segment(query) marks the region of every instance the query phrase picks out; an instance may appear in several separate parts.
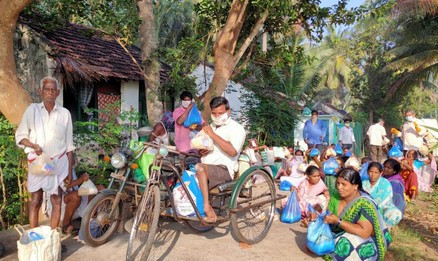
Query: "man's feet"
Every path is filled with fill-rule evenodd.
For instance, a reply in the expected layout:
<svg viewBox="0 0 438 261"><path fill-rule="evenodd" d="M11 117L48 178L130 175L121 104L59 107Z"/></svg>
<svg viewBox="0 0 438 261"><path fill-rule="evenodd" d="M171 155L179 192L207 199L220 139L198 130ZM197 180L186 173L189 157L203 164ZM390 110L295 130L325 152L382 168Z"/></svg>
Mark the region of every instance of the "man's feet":
<svg viewBox="0 0 438 261"><path fill-rule="evenodd" d="M203 220L209 223L215 223L217 220L217 216L214 210L211 206L212 205L207 205L209 206L204 206L204 211L206 216Z"/></svg>
<svg viewBox="0 0 438 261"><path fill-rule="evenodd" d="M62 226L62 233L68 235L73 235L77 234L79 230L75 228L72 224L70 224Z"/></svg>

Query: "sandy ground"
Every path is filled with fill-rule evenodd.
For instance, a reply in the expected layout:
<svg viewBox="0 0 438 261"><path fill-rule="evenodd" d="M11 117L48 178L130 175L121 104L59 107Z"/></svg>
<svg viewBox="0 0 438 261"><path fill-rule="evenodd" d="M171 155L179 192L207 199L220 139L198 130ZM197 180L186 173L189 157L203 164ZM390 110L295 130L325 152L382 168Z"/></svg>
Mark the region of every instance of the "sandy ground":
<svg viewBox="0 0 438 261"><path fill-rule="evenodd" d="M152 253L155 260L176 260L180 261L189 260L304 260L320 259L316 256L310 255L305 252L305 248L306 228L300 227L299 223L291 224L286 224L276 220L266 238L256 245L240 245L232 236L230 230L229 223L225 223L204 234L196 234L182 224L172 221L167 220L165 221L160 221L161 227L161 233L157 235L157 239ZM114 260L125 260L128 237L128 232L122 234L117 233L105 244L99 247L94 248L87 246L76 237L63 239L63 244L68 247L68 251L62 255L62 260L103 260L107 261ZM16 250L12 249L18 237L13 232L8 234L3 232L0 235L0 241L4 242L6 236L9 236L7 245L8 249L7 254L2 260L17 260Z"/></svg>

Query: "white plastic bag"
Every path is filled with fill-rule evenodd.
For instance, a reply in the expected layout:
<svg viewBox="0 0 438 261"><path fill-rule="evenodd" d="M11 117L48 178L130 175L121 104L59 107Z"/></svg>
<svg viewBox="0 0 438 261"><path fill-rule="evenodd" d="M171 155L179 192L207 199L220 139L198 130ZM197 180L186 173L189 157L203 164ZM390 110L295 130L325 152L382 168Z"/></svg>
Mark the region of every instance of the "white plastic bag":
<svg viewBox="0 0 438 261"><path fill-rule="evenodd" d="M190 144L192 149L196 149L213 150L214 148L213 140L202 130L191 140Z"/></svg>
<svg viewBox="0 0 438 261"><path fill-rule="evenodd" d="M36 157L29 166L29 171L34 175L42 176L49 175L53 175L55 169L54 164L50 158L46 154L42 153L42 154Z"/></svg>
<svg viewBox="0 0 438 261"><path fill-rule="evenodd" d="M79 187L78 191L78 195L81 196L94 195L98 193L98 191L96 187L92 181L90 180L86 180L88 181L83 182L81 186Z"/></svg>
<svg viewBox="0 0 438 261"><path fill-rule="evenodd" d="M19 261L56 261L61 260L61 245L60 236L59 232L55 229L52 230L50 226L40 226L36 228L26 231L20 226L16 227L16 229L20 235L20 240L17 241L18 257Z"/></svg>
<svg viewBox="0 0 438 261"><path fill-rule="evenodd" d="M273 150L274 158L285 158L285 154L282 147L273 147Z"/></svg>

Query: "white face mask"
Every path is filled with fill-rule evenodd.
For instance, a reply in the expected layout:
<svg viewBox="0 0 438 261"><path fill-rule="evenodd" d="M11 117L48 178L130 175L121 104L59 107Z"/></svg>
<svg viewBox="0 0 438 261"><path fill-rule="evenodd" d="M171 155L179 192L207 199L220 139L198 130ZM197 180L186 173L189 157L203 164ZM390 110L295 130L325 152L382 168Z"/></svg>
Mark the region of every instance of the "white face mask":
<svg viewBox="0 0 438 261"><path fill-rule="evenodd" d="M412 116L406 116L406 120L409 122L412 122L414 119L414 117Z"/></svg>
<svg viewBox="0 0 438 261"><path fill-rule="evenodd" d="M187 101L183 100L182 101L181 103L183 108L187 108L191 103L191 101Z"/></svg>
<svg viewBox="0 0 438 261"><path fill-rule="evenodd" d="M229 117L228 113L225 113L221 115L217 117L216 117L213 115L211 115L212 120L213 122L216 126L220 126L225 124Z"/></svg>
<svg viewBox="0 0 438 261"><path fill-rule="evenodd" d="M345 123L345 126L348 127L350 126L350 123Z"/></svg>
<svg viewBox="0 0 438 261"><path fill-rule="evenodd" d="M304 161L304 157L303 156L299 156L295 155L295 159L298 161L303 162Z"/></svg>

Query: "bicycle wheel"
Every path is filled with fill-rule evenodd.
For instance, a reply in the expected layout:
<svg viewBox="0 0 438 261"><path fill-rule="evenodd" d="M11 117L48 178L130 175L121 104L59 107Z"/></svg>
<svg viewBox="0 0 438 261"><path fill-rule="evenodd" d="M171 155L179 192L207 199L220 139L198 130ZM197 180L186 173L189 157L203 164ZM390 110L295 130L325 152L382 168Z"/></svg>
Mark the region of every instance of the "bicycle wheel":
<svg viewBox="0 0 438 261"><path fill-rule="evenodd" d="M241 242L249 244L254 244L260 242L267 234L272 224L275 210L275 201L269 202L265 202L275 198L276 194L275 187L272 178L265 172L261 170L255 170L245 177L244 181L240 183L235 189L236 197L230 208L239 210L231 213L232 234Z"/></svg>
<svg viewBox="0 0 438 261"><path fill-rule="evenodd" d="M148 188L141 201L139 207L136 212L128 243L126 258L128 260L148 260L151 249L154 239L158 224L160 208L160 192L158 186L153 185Z"/></svg>
<svg viewBox="0 0 438 261"><path fill-rule="evenodd" d="M113 203L115 199L115 195L106 195L99 193L89 204L86 209L81 222L81 232L84 240L86 244L95 247L104 244L110 238L117 228L120 221L120 216L121 212L120 204L117 204L116 208L114 209L112 218L109 217Z"/></svg>
<svg viewBox="0 0 438 261"><path fill-rule="evenodd" d="M205 233L209 231L215 227L213 225L205 226L199 221L185 220L184 219L184 224L192 231L196 233Z"/></svg>

